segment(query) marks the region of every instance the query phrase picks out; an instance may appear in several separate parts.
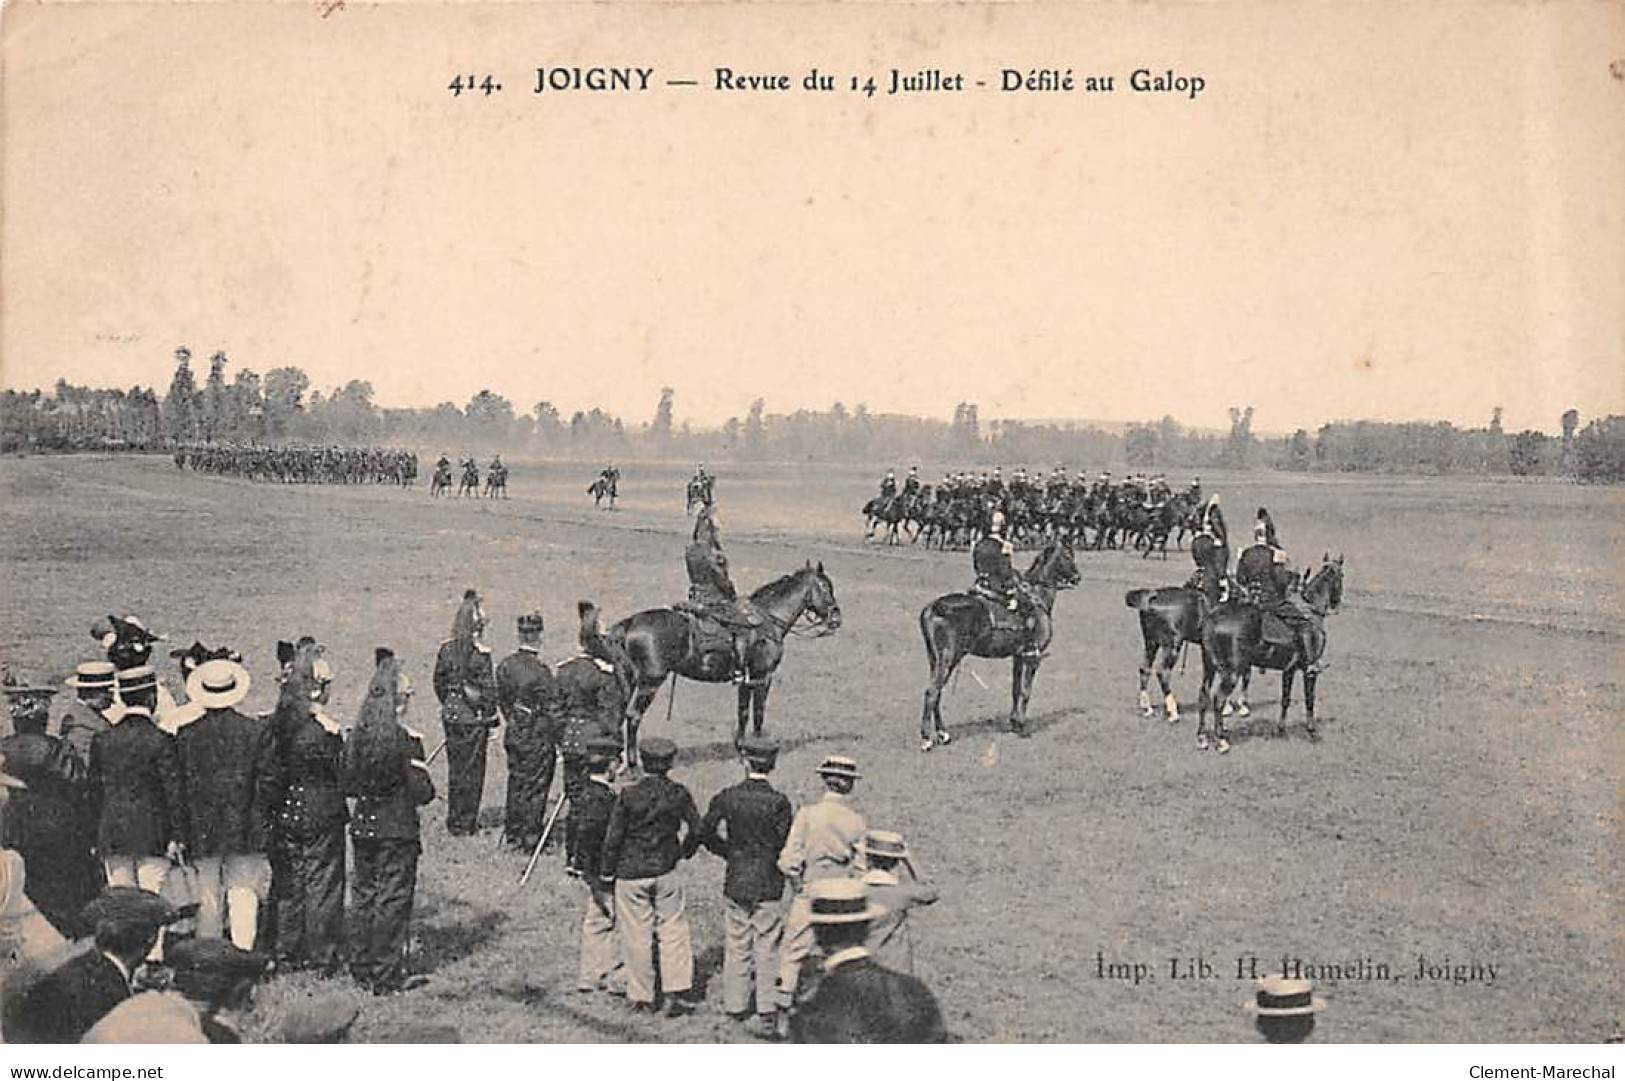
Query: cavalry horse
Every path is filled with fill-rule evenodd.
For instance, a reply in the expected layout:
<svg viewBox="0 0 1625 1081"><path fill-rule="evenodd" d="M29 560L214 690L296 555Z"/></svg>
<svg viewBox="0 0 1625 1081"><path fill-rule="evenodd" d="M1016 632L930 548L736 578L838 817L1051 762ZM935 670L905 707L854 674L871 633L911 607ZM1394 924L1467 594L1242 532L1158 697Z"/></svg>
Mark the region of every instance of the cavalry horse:
<svg viewBox="0 0 1625 1081"><path fill-rule="evenodd" d="M449 463L442 465L438 465L431 478L430 497L437 497L450 491L452 484L452 472Z"/></svg>
<svg viewBox="0 0 1625 1081"><path fill-rule="evenodd" d="M598 476L592 484L588 486L587 493L594 498L595 509L600 507L603 500L607 498L609 502L609 509L614 511L617 494L617 485L607 470Z"/></svg>
<svg viewBox="0 0 1625 1081"><path fill-rule="evenodd" d="M1179 705L1171 686L1169 674L1180 651L1187 643L1200 645L1202 622L1209 608L1209 599L1200 589L1184 585L1159 588L1130 589L1125 595L1125 604L1138 613L1143 645L1143 655L1139 670L1139 708L1146 718L1156 714L1149 695L1149 680L1154 673L1162 691L1166 719L1171 724L1180 721Z"/></svg>
<svg viewBox="0 0 1625 1081"><path fill-rule="evenodd" d="M930 751L934 743L948 744L951 738L942 721L940 703L944 686L965 656L1012 659L1010 730L1021 737L1029 737L1026 715L1038 666L1053 637L1052 609L1059 591L1076 586L1081 579L1070 544L1064 540L1052 540L1040 551L1024 577L1035 603L1036 621L1032 627L1008 626L994 619L998 601L971 593L954 593L939 597L922 609L919 619L930 669L930 683L925 690L921 726L921 751Z"/></svg>
<svg viewBox="0 0 1625 1081"><path fill-rule="evenodd" d="M484 493L484 498L508 498L507 487L508 471L506 465L494 464L488 469Z"/></svg>
<svg viewBox="0 0 1625 1081"><path fill-rule="evenodd" d="M1294 678L1302 670L1309 738L1319 739L1315 718L1315 691L1318 675L1307 666L1322 657L1326 643L1323 618L1340 606L1344 579L1342 554L1334 559L1327 554L1312 576L1305 570L1301 594L1302 602L1311 614L1312 656L1305 657L1295 635L1285 634L1285 643L1265 638L1265 613L1254 604L1226 604L1209 613L1201 627L1203 671L1199 700L1198 749L1209 749L1207 714L1213 712L1213 740L1220 754L1230 750L1223 719L1239 681L1243 695L1242 715L1246 715L1245 692L1253 667L1281 671L1281 700L1275 735L1284 736ZM1211 693L1215 675L1219 681L1218 700L1226 704L1222 712Z"/></svg>
<svg viewBox="0 0 1625 1081"><path fill-rule="evenodd" d="M458 497L469 496L478 498L480 491L480 476L477 464L472 458L463 462L462 473L457 492Z"/></svg>
<svg viewBox="0 0 1625 1081"><path fill-rule="evenodd" d="M624 652L632 667L632 698L627 711L627 762L637 762L637 733L642 718L663 683L678 676L706 684L731 682L734 670L732 637L728 632L703 636L696 633L695 616L670 607L641 611L611 626L607 637ZM750 604L763 618L763 625L753 630L744 660L745 675L738 689L736 746L743 741L748 720L757 736L763 732L766 703L774 674L784 655L784 640L805 617L818 637L833 633L840 628L841 616L833 585L821 564L810 563L763 586L750 594Z"/></svg>
<svg viewBox="0 0 1625 1081"><path fill-rule="evenodd" d="M695 507L708 505L714 502L714 477L708 475L702 477L697 475L688 481L686 488L686 511L692 513Z"/></svg>

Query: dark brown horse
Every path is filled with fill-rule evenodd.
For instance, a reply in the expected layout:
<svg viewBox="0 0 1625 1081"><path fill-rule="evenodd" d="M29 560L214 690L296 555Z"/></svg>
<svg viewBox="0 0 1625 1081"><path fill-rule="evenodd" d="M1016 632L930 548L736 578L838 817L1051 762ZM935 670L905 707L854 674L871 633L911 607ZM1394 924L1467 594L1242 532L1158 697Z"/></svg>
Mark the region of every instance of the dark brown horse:
<svg viewBox="0 0 1625 1081"><path fill-rule="evenodd" d="M1171 687L1169 674L1182 648L1187 644L1200 644L1202 622L1210 604L1202 591L1190 586L1172 586L1163 588L1130 590L1125 595L1125 605L1137 611L1142 634L1143 654L1139 671L1139 708L1146 718L1154 717L1155 712L1149 693L1149 679L1154 673L1162 691L1166 719L1171 724L1180 721L1179 706Z"/></svg>
<svg viewBox="0 0 1625 1081"><path fill-rule="evenodd" d="M1306 571L1300 599L1312 615L1312 656L1305 656L1294 636L1286 643L1265 640L1263 610L1250 603L1226 604L1212 611L1202 623L1203 678L1199 697L1198 748L1207 749L1210 745L1207 724L1209 710L1213 715L1213 743L1222 754L1229 749L1220 703L1228 704L1240 682L1244 687L1253 667L1281 671L1281 700L1276 735L1285 735L1294 677L1302 670L1308 733L1312 739L1319 738L1315 718L1316 672L1306 666L1319 660L1326 646L1323 618L1340 606L1343 586L1343 556L1332 558L1328 554L1312 577ZM1211 690L1216 675L1219 683L1217 702Z"/></svg>
<svg viewBox="0 0 1625 1081"><path fill-rule="evenodd" d="M921 751L930 751L934 743L948 744L951 739L942 721L940 703L943 688L964 657L1012 658L1012 705L1009 721L1011 731L1022 737L1029 736L1026 714L1037 669L1053 637L1052 610L1058 591L1076 586L1081 579L1070 543L1053 539L1038 555L1024 577L1035 603L1036 619L1032 628L994 625L993 601L970 593L954 593L937 598L920 611L920 624L930 668L930 682L925 691L921 725Z"/></svg>
<svg viewBox="0 0 1625 1081"><path fill-rule="evenodd" d="M724 683L733 679L732 641L728 633L700 637L695 633L694 618L672 607L641 611L609 628L608 637L623 650L632 667L632 695L627 718L628 761L635 764L639 723L663 683L678 676L699 682ZM755 630L745 655L745 676L738 689L736 744L743 740L748 719L759 736L763 730L766 702L774 674L783 657L785 638L805 616L819 636L832 633L840 627L841 615L832 583L820 563L807 565L757 589L750 597L750 603L763 617L763 625Z"/></svg>

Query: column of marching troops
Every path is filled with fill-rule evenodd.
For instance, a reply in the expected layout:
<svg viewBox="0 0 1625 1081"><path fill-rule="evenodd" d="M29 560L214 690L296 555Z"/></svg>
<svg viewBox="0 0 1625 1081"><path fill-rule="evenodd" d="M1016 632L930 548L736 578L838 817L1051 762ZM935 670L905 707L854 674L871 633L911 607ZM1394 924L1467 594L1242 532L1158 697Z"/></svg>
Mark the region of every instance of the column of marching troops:
<svg viewBox="0 0 1625 1081"><path fill-rule="evenodd" d="M96 629L109 659L80 663L67 683L74 697L53 719L54 687L5 682L13 730L0 747L0 1035L8 1042L233 1042L256 982L271 972L308 969L333 977L347 967L357 985L383 996L423 983L407 953L420 847L418 810L436 798L423 737L405 726L414 688L392 650L379 648L365 701L351 725L326 710L334 673L314 639L279 644L278 706L262 717L239 711L252 680L238 653L196 645L179 652L186 697L177 703L149 662L157 636L128 616ZM621 735L629 681L590 601L580 603L579 651L552 671L540 658L543 620L536 612L518 618L519 649L493 666L482 599L468 590L436 657L433 682L446 737L448 832L457 838L475 833L491 730L504 722L509 773L504 839L535 854L564 809L565 866L584 891L576 989L624 996L631 1010L679 1015L695 1010L692 934L677 866L704 847L723 859L726 915L722 1008L755 1036L806 1041L933 1041L947 1038L934 996L914 977L909 911L937 900L937 890L917 876L901 835L870 829L848 800L861 775L853 759L831 755L819 767L824 797L797 810L770 784L778 747L758 738L741 747L742 780L714 796L702 816L688 788L670 776L680 750L667 739L644 740L640 770L624 770ZM291 1011L283 1039L339 1039L357 1015L353 1004L317 999ZM556 762L562 762L562 797L547 811Z"/></svg>

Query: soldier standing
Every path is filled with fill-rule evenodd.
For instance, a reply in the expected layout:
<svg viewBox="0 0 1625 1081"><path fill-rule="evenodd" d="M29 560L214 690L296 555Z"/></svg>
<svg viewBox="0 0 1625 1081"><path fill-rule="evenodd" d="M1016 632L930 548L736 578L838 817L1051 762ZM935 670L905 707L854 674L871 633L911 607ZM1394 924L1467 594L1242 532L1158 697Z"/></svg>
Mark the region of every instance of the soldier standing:
<svg viewBox="0 0 1625 1081"><path fill-rule="evenodd" d="M867 831L864 819L846 803L860 775L856 762L847 756L828 756L817 768L826 790L818 802L805 805L798 810L778 859L778 869L789 879L795 895L786 918L781 948L778 988L779 1034L787 1034L787 1012L794 1006L801 966L814 947L808 886L825 879L850 877L853 873L857 844Z"/></svg>
<svg viewBox="0 0 1625 1081"><path fill-rule="evenodd" d="M556 679L559 706L564 720L559 743L562 752L564 798L574 804L587 779L589 765L588 748L593 739L611 739L619 745L626 703L625 692L611 662L595 654L599 635L597 607L590 601L578 602L580 651L558 667ZM573 809L566 823L566 859L574 866L579 830L578 817Z"/></svg>
<svg viewBox="0 0 1625 1081"><path fill-rule="evenodd" d="M541 833L557 755L559 712L558 692L552 671L539 659L545 620L539 611L518 617L519 648L497 666L495 673L499 709L506 724L504 740L508 772L504 839L507 844L526 851L533 847Z"/></svg>
<svg viewBox="0 0 1625 1081"><path fill-rule="evenodd" d="M784 876L776 864L790 830L793 814L789 800L770 785L768 777L776 762L779 746L770 739L752 736L743 743L746 779L718 793L711 801L703 821L703 845L727 862L724 884L726 933L723 966L724 1011L739 1020L750 1016L753 999L759 1035L770 1039L775 1033L776 998L774 984L783 929Z"/></svg>
<svg viewBox="0 0 1625 1081"><path fill-rule="evenodd" d="M413 688L390 650L378 649L375 654L377 666L356 726L343 752L345 791L356 800L349 830L354 849L351 971L357 982L381 995L402 989L406 986L408 941L420 849L417 808L431 802L435 793L424 759L423 737L403 726Z"/></svg>
<svg viewBox="0 0 1625 1081"><path fill-rule="evenodd" d="M614 767L622 752L619 742L613 739L596 737L586 745L587 780L579 789L572 804L570 820L577 841L572 848L569 873L582 879L589 891L583 915L577 991L583 993L605 990L624 994L624 985L618 982L623 967L615 937L615 895L613 886L607 883L601 861L604 841L616 801L612 780Z"/></svg>
<svg viewBox="0 0 1625 1081"><path fill-rule="evenodd" d="M432 684L440 704L448 763L447 830L453 836L472 836L477 830L478 814L484 786L490 730L497 725L497 687L489 648L482 639L487 620L477 590L467 590L454 618L451 637L439 646Z"/></svg>
<svg viewBox="0 0 1625 1081"><path fill-rule="evenodd" d="M601 882L614 884L616 915L627 974L627 998L636 1009L654 1010L656 991L653 946L658 939L661 983L669 1017L688 1012L692 983L692 939L683 890L674 873L677 863L692 856L699 847L704 826L688 788L666 777L678 750L672 741L656 737L643 743L642 756L646 777L620 793L607 826L601 860Z"/></svg>

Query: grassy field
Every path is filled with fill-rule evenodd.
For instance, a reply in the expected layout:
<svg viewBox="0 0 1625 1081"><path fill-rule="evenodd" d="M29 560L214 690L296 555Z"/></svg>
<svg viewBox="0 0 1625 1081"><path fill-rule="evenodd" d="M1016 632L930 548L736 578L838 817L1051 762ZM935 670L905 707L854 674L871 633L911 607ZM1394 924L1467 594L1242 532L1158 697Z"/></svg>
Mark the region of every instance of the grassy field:
<svg viewBox="0 0 1625 1081"><path fill-rule="evenodd" d="M797 801L815 794L814 764L827 752L854 754L866 773L855 800L873 827L901 829L944 898L916 921L918 962L958 1038L982 1041L1253 1041L1239 1003L1251 992L1237 958L1342 965L1357 977L1317 981L1329 1004L1314 1038L1329 1041L1599 1041L1625 1017L1621 800L1625 753L1620 720L1623 494L1554 484L1204 474L1239 524L1266 503L1298 561L1345 553L1348 594L1329 627L1331 668L1321 680L1322 741L1267 738L1277 682L1254 682L1255 730L1239 727L1228 757L1195 750L1194 712L1176 728L1135 710L1138 630L1122 591L1184 579L1189 557L1147 562L1121 553L1081 553L1082 586L1059 599L1056 643L1037 680L1037 736L1021 741L998 730L1008 702L1006 667L974 660L944 703L957 743L926 757L915 748L925 665L916 616L931 597L969 584L969 556L864 545L856 511L879 475L833 467L727 467L718 485L724 540L742 588L821 558L837 588L845 625L834 638L792 642L769 706L769 730L789 744L774 780ZM396 648L421 688L464 587L485 592L498 657L513 648L513 616L538 605L547 613L550 660L573 651L575 600L594 597L610 619L684 595L682 467L624 466L622 510L596 513L584 493L592 466L518 465L509 503L430 501L425 489L279 487L177 473L165 459L31 459L2 462L4 657L26 677L60 678L96 650L86 631L100 615L133 611L178 642L228 643L244 651L256 681L248 707L268 709L274 698L274 641L309 632L325 644L336 671L335 710L353 717L378 644ZM524 860L497 847L504 769L495 743L480 837L448 839L439 803L426 813L418 937L427 986L390 1000L367 1000L358 1036L386 1040L429 1024L452 1024L467 1041L713 1041L741 1039L710 990L707 1010L677 1021L634 1018L619 1001L572 992L581 892L551 855L525 891L515 887ZM669 727L663 692L644 727L683 746L675 775L703 802L739 774L730 752L732 688L682 684ZM702 982L720 971L722 863L703 853L684 866ZM278 979L261 994L265 1016L316 981ZM1211 975L1174 979L1171 958L1207 960ZM438 736L431 695L418 696L416 725ZM1196 658L1176 688L1194 706ZM1383 964L1393 979L1357 978Z"/></svg>

